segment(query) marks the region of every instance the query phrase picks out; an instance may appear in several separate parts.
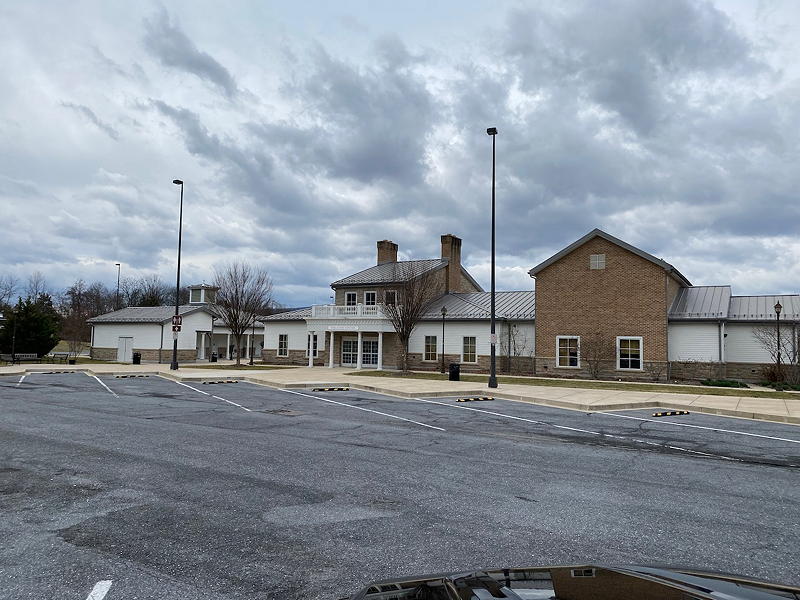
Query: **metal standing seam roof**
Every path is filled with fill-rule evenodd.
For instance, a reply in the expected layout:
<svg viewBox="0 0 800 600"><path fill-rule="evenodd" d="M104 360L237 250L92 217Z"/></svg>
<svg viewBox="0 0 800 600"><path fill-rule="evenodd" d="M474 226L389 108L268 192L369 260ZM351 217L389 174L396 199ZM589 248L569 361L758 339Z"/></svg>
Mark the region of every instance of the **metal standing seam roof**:
<svg viewBox="0 0 800 600"><path fill-rule="evenodd" d="M304 320L311 317L312 307L304 307L302 308L261 317L259 317L258 321L264 323L264 322L279 321Z"/></svg>
<svg viewBox="0 0 800 600"><path fill-rule="evenodd" d="M331 283L331 287L358 286L367 285L390 284L415 278L427 272L435 271L446 267L450 262L446 259L437 258L419 260L390 262L373 266ZM483 289L466 270L462 265L461 270L463 275L478 289ZM404 278L400 279L401 274Z"/></svg>
<svg viewBox="0 0 800 600"><path fill-rule="evenodd" d="M87 320L88 323L161 323L170 321L175 312L175 307L174 306L136 307L129 307L94 317ZM212 312L207 305L181 305L179 308L179 315L183 316L200 311Z"/></svg>
<svg viewBox="0 0 800 600"><path fill-rule="evenodd" d="M423 320L440 320L442 305L447 309L446 319L477 319L482 320L490 318L491 298L491 292L475 292L471 293L453 293L447 294L430 303L428 311L423 316ZM506 292L496 292L496 303L495 310L496 318L505 319L535 320L535 291L508 291Z"/></svg>
<svg viewBox="0 0 800 600"><path fill-rule="evenodd" d="M779 301L782 306L781 320L800 320L800 295L768 295L766 296L731 296L728 321L771 321L777 319L774 307Z"/></svg>
<svg viewBox="0 0 800 600"><path fill-rule="evenodd" d="M694 320L717 319L726 319L728 315L731 292L731 286L696 286L680 289L669 310L669 320Z"/></svg>
<svg viewBox="0 0 800 600"><path fill-rule="evenodd" d="M528 271L531 276L535 276L539 272L573 251L587 242L596 237L600 237L633 253L665 269L668 273L673 275L686 286L691 286L691 283L674 267L662 259L656 257L632 245L601 230L596 228L584 236Z"/></svg>

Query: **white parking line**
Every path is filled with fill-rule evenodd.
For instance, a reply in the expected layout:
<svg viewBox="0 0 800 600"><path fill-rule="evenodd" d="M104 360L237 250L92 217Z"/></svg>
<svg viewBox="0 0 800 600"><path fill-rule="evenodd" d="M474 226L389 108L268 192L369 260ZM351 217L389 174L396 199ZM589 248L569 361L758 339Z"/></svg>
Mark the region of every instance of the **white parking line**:
<svg viewBox="0 0 800 600"><path fill-rule="evenodd" d="M113 391L103 382L96 376L91 376L98 381L106 390L114 396L114 397L119 398L119 396Z"/></svg>
<svg viewBox="0 0 800 600"><path fill-rule="evenodd" d="M374 410L356 406L349 404L303 393L287 389L282 389L281 391L298 395L318 400L329 403L356 409L362 411L369 412L403 421L409 422L424 427L440 431L446 431L445 429L435 426L416 421L395 415Z"/></svg>
<svg viewBox="0 0 800 600"><path fill-rule="evenodd" d="M553 424L545 422L503 413L468 407L419 398L413 398L417 401L445 406L456 409L460 409L492 415L510 419L522 421L554 428L567 430L595 435L602 437L627 440L648 445L666 448L693 454L710 457L714 457L734 461L739 461L739 459L722 455L711 454L675 446L668 445L635 438L628 438L621 436L566 426Z"/></svg>
<svg viewBox="0 0 800 600"><path fill-rule="evenodd" d="M19 387L22 382L23 382L26 377L26 375L22 375L19 381L17 382L15 387Z"/></svg>
<svg viewBox="0 0 800 600"><path fill-rule="evenodd" d="M88 596L86 600L101 600L105 597L112 585L112 580L103 580L96 583Z"/></svg>
<svg viewBox="0 0 800 600"><path fill-rule="evenodd" d="M232 405L236 406L248 412L252 412L252 410L241 405L223 398L206 392L189 385L176 381L176 383L197 392L225 402Z"/></svg>
<svg viewBox="0 0 800 600"><path fill-rule="evenodd" d="M752 433L711 427L680 423L672 421L658 420L604 412L592 413L597 414L614 417L662 424L666 424L690 428L747 436L786 442L800 444L800 440L791 439Z"/></svg>

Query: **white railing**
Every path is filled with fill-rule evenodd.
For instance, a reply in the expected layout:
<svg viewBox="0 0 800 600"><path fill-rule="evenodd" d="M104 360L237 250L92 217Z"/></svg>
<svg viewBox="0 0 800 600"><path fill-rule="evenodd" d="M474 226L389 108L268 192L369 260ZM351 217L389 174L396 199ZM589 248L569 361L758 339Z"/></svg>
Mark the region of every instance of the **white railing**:
<svg viewBox="0 0 800 600"><path fill-rule="evenodd" d="M364 317L373 318L385 318L385 315L380 305L371 305L358 304L350 306L334 305L312 305L311 318L360 318Z"/></svg>

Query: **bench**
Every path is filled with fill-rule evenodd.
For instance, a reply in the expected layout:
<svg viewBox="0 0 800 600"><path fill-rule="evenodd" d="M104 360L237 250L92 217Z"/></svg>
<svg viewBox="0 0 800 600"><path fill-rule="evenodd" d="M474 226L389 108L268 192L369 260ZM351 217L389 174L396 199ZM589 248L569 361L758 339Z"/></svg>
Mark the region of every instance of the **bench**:
<svg viewBox="0 0 800 600"><path fill-rule="evenodd" d="M70 352L53 352L48 358L52 359L53 362L60 362L66 364L70 356Z"/></svg>
<svg viewBox="0 0 800 600"><path fill-rule="evenodd" d="M34 353L17 353L13 354L0 354L0 360L13 364L15 363L19 364L23 361L32 362L37 362L41 363L42 359L38 357L38 355Z"/></svg>

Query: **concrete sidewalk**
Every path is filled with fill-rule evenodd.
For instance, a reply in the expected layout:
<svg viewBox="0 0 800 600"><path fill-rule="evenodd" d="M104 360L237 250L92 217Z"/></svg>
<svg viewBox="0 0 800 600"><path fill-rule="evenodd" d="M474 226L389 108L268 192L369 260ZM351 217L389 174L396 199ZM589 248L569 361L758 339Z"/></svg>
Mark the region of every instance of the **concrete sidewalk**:
<svg viewBox="0 0 800 600"><path fill-rule="evenodd" d="M673 408L695 412L790 423L800 424L800 394L797 399L720 396L701 393L704 388L698 387L698 394L669 393L665 383L663 392L627 390L608 390L501 383L498 389L489 389L480 383L431 380L401 377L388 377L374 378L354 376L352 368L338 368L306 367L258 370L237 370L231 361L229 369L193 369L191 365L182 366L178 371L171 371L168 364L90 364L67 366L62 364L22 365L0 367L0 375L23 375L28 373L60 371L80 371L95 375L122 375L145 374L159 375L181 381L242 380L278 388L342 386L405 397L465 396L491 396L587 412L644 408Z"/></svg>

